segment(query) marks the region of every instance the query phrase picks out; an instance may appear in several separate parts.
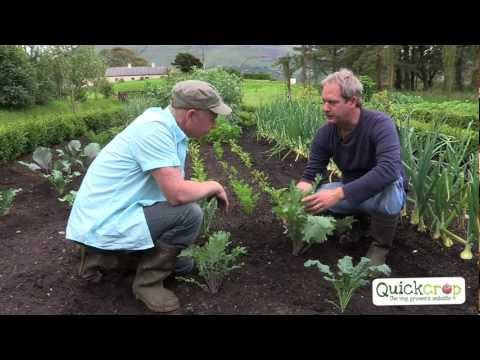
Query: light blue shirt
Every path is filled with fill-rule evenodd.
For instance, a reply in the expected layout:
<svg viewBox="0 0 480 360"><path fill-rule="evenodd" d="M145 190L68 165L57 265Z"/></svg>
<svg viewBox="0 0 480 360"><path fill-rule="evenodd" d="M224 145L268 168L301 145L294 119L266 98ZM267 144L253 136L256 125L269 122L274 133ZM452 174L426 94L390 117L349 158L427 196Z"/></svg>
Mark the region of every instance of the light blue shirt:
<svg viewBox="0 0 480 360"><path fill-rule="evenodd" d="M178 125L169 109L149 108L111 141L99 154L90 166L82 182L71 211L66 230L66 238L94 247L107 250L144 250L154 246L143 211L143 206L149 206L167 200L150 172L155 169L165 167L180 167L183 176L188 143L188 138Z"/></svg>

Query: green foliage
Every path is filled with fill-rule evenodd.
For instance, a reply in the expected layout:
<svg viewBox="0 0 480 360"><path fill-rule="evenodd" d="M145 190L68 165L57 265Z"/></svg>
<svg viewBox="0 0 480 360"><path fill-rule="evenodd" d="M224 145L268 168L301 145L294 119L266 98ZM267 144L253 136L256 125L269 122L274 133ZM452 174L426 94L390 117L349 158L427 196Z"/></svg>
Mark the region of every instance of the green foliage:
<svg viewBox="0 0 480 360"><path fill-rule="evenodd" d="M222 143L218 141L216 141L213 143L213 147L215 155L218 160L221 160L223 157L224 152L223 150Z"/></svg>
<svg viewBox="0 0 480 360"><path fill-rule="evenodd" d="M218 208L218 201L216 197L212 197L211 199L204 199L199 202L200 207L202 208L203 214L203 220L200 232L201 237L207 238L211 234L211 229L214 225L215 219L215 215Z"/></svg>
<svg viewBox="0 0 480 360"><path fill-rule="evenodd" d="M48 146L60 143L66 140L85 135L87 135L89 130L97 132L117 126L125 122L125 115L123 110L111 109L107 109L94 112L90 111L76 115L56 114L33 118L22 121L9 123L0 127L0 161L6 161L13 160L22 155L32 152L37 146Z"/></svg>
<svg viewBox="0 0 480 360"><path fill-rule="evenodd" d="M139 96L141 97L136 97L129 99L125 107L125 111L126 117L130 123L132 121L140 115L147 109L153 107L159 107L159 101L152 96Z"/></svg>
<svg viewBox="0 0 480 360"><path fill-rule="evenodd" d="M34 104L35 100L35 95L37 91L38 87L35 81L35 73L34 69L30 63L24 50L20 46L6 45L0 45L0 107L20 108Z"/></svg>
<svg viewBox="0 0 480 360"><path fill-rule="evenodd" d="M307 216L307 220L303 229L302 230L303 236L302 240L308 244L325 242L327 240L327 236L333 235L335 228L335 219L330 216Z"/></svg>
<svg viewBox="0 0 480 360"><path fill-rule="evenodd" d="M10 211L13 201L15 197L18 192L22 191L21 187L20 189L14 189L0 190L0 217L8 215Z"/></svg>
<svg viewBox="0 0 480 360"><path fill-rule="evenodd" d="M199 80L207 82L213 85L218 91L222 97L225 103L229 105L235 112L240 106L242 99L242 79L234 74L230 74L224 70L218 68L206 69L208 70L198 69L194 69L191 73L185 74L186 73L173 74L168 77L162 82L147 82L145 86L145 96L157 99L158 103L156 106L166 107L170 102L172 89L178 81L191 80Z"/></svg>
<svg viewBox="0 0 480 360"><path fill-rule="evenodd" d="M242 76L244 79L263 80L273 80L271 74L267 73L246 73L242 74Z"/></svg>
<svg viewBox="0 0 480 360"><path fill-rule="evenodd" d="M306 158L309 152L311 142L319 127L324 124L325 120L320 99L307 97L302 99L289 101L282 98L275 99L271 104L260 107L255 114L257 121L257 134L266 140L274 143L271 154L276 155L286 151L287 155L291 152Z"/></svg>
<svg viewBox="0 0 480 360"><path fill-rule="evenodd" d="M363 88L363 101L368 102L372 96L375 91L376 87L376 83L369 76L363 75L365 76L360 76L359 79L362 84Z"/></svg>
<svg viewBox="0 0 480 360"><path fill-rule="evenodd" d="M239 113L238 111L239 122L241 126L248 127L254 126L256 123L255 117L253 113L253 112L244 111L240 111Z"/></svg>
<svg viewBox="0 0 480 360"><path fill-rule="evenodd" d="M330 216L316 216L307 213L301 200L306 196L313 194L321 180L321 178L318 174L312 186L312 190L306 193L297 188L294 181L291 181L288 189L272 189L266 186L266 190L271 194L273 205L273 212L284 224L287 229L288 236L292 241L292 255L298 255L304 253L312 244L325 242L330 235L336 230L337 220ZM339 227L336 232L340 233L350 228L354 220L350 217L339 222Z"/></svg>
<svg viewBox="0 0 480 360"><path fill-rule="evenodd" d="M250 155L242 149L242 147L235 142L236 141L231 139L229 142L230 146L230 150L239 157L241 161L248 169L252 169L252 161Z"/></svg>
<svg viewBox="0 0 480 360"><path fill-rule="evenodd" d="M230 182L235 193L242 207L242 208L246 215L251 215L255 208L259 198L259 193L254 193L252 187L242 179L236 179L231 176Z"/></svg>
<svg viewBox="0 0 480 360"><path fill-rule="evenodd" d="M189 153L191 158L191 162L192 174L191 179L199 182L203 182L207 180L207 174L204 166L204 162L200 156L200 145L193 141L189 143Z"/></svg>
<svg viewBox="0 0 480 360"><path fill-rule="evenodd" d="M194 67L200 68L204 67L200 59L189 53L178 53L175 58L174 62L171 63L171 65L178 67L182 72L186 73L191 72Z"/></svg>
<svg viewBox="0 0 480 360"><path fill-rule="evenodd" d="M96 87L99 92L106 98L110 98L113 94L113 87L111 83L106 79L104 78L100 78L96 83Z"/></svg>
<svg viewBox="0 0 480 360"><path fill-rule="evenodd" d="M72 207L74 203L77 193L77 191L75 191L71 190L69 193L62 198L58 198L58 200L62 202L66 202L70 208L71 207Z"/></svg>
<svg viewBox="0 0 480 360"><path fill-rule="evenodd" d="M74 177L77 177L81 175L77 170L71 173L61 171L54 168L50 174L42 174L42 176L46 178L53 186L59 195L62 196L65 192L67 185L72 182Z"/></svg>
<svg viewBox="0 0 480 360"><path fill-rule="evenodd" d="M112 139L126 127L123 126L118 126L96 133L92 131L89 131L87 135L87 136L91 142L97 143L102 147L106 146Z"/></svg>
<svg viewBox="0 0 480 360"><path fill-rule="evenodd" d="M252 177L254 178L258 185L260 189L261 189L269 194L273 191L273 189L270 183L268 176L262 171L255 169L254 168L251 172Z"/></svg>
<svg viewBox="0 0 480 360"><path fill-rule="evenodd" d="M208 143L215 143L213 142L222 143L228 143L229 140L234 140L238 139L241 135L242 131L241 127L227 120L223 117L218 117L217 121L217 126L208 133L202 140Z"/></svg>
<svg viewBox="0 0 480 360"><path fill-rule="evenodd" d="M378 266L370 266L371 260L363 256L357 266L353 266L352 259L350 256L346 256L338 260L337 266L339 270L336 274L332 273L329 266L323 264L317 260L309 260L304 263L305 268L306 267L316 266L320 272L324 274L324 279L332 283L337 293L339 302L339 308L342 313L346 310L354 292L359 288L369 284L369 279L377 276L381 274L389 276L391 272L390 268L386 264Z"/></svg>
<svg viewBox="0 0 480 360"><path fill-rule="evenodd" d="M64 194L68 184L72 182L73 178L82 175L77 171L72 171L72 164L66 160L62 160L52 161L52 153L51 149L43 147L38 147L33 154L32 158L35 163L26 163L22 161L19 161L20 164L25 166L34 171L41 171L43 176L52 184L60 196Z"/></svg>
<svg viewBox="0 0 480 360"><path fill-rule="evenodd" d="M139 56L136 52L127 48L115 47L111 49L104 49L100 51L99 55L103 57L106 63L110 67L118 67L127 66L129 63L133 66L149 66L148 62L143 58Z"/></svg>
<svg viewBox="0 0 480 360"><path fill-rule="evenodd" d="M206 286L191 279L179 278L186 281L195 283L202 287L203 289L212 293L217 293L220 289L225 278L232 270L239 268L244 264L236 264L241 256L247 253L245 247L236 247L229 251L226 250L231 244L229 232L219 231L212 234L209 238L208 242L203 246L194 245L182 251L179 256L189 257L193 258L199 271L199 275L205 280Z"/></svg>

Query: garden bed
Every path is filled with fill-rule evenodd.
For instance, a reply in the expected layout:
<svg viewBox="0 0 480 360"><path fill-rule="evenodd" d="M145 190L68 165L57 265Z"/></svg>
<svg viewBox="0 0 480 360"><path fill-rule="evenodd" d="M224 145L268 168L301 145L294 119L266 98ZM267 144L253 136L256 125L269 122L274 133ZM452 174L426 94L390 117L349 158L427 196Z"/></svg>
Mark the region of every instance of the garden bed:
<svg viewBox="0 0 480 360"><path fill-rule="evenodd" d="M130 288L135 274L111 271L99 284L90 284L79 278L77 272L80 258L78 249L72 242L65 240L64 234L69 212L67 205L59 202L56 194L44 178L14 162L0 168L0 188L20 187L24 190L16 196L10 215L0 218L0 314L151 314L141 302L134 299ZM263 193L252 216L248 217L243 213L231 189L226 187L232 205L230 212L219 216L216 228L231 232L233 244L245 246L248 251L243 267L231 273L218 294L210 294L193 285L170 279L165 284L179 296L185 314L335 314L339 311L326 300L336 301L335 290L322 277L317 269L303 267L307 259L316 259L335 268L337 260L345 255L351 255L357 262L370 245L365 241L350 249L342 248L334 238L313 247L305 254L297 257L291 256L291 243L282 232L282 227L272 214L268 197ZM463 276L467 286L466 301L463 305L377 307L372 304L370 287L360 289L353 297L346 314L478 314L478 278L477 259L466 261L459 259L460 248L456 245L448 250L426 236L417 232L404 220L398 231L388 262L392 269L392 277ZM275 187L284 187L293 179L298 180L305 166L305 161L270 159L264 154L271 146L256 140L253 134L247 132L239 142L244 150L252 154L254 167L265 172ZM202 154L209 177L228 185L227 176L218 164L211 146L202 146ZM248 179L252 176L236 156L225 147L224 157L227 163L236 166L239 178Z"/></svg>

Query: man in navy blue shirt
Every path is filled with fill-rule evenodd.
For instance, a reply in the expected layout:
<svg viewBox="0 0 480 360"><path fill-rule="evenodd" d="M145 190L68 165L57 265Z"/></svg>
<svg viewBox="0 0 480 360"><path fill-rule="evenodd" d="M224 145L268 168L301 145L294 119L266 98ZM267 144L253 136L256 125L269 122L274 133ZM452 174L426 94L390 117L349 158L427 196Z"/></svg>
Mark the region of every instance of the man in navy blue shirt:
<svg viewBox="0 0 480 360"><path fill-rule="evenodd" d="M389 116L383 113L364 109L362 105L362 94L363 88L357 77L349 70L343 69L330 75L322 82L323 88L322 92L323 108L327 121L318 131L312 142L308 164L297 187L304 191L310 191L316 174L323 174L331 158L342 172L342 181L322 185L316 193L303 199L307 211L315 215L326 211L340 215L365 215L370 217L370 236L374 238L366 256L371 259L373 265L384 264L388 253L392 245L400 213L406 201L405 182L405 172L402 164L400 143L395 124ZM363 225L357 222L352 231L343 240L357 241L361 235L356 230Z"/></svg>

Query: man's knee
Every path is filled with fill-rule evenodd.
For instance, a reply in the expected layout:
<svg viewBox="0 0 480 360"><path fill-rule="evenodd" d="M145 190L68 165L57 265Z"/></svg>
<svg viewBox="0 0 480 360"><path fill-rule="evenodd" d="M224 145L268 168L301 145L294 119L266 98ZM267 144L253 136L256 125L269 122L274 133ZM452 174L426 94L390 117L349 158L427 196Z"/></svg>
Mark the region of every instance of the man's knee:
<svg viewBox="0 0 480 360"><path fill-rule="evenodd" d="M200 228L203 221L203 211L201 207L196 203L185 204L185 217L186 221L194 227L199 229Z"/></svg>

